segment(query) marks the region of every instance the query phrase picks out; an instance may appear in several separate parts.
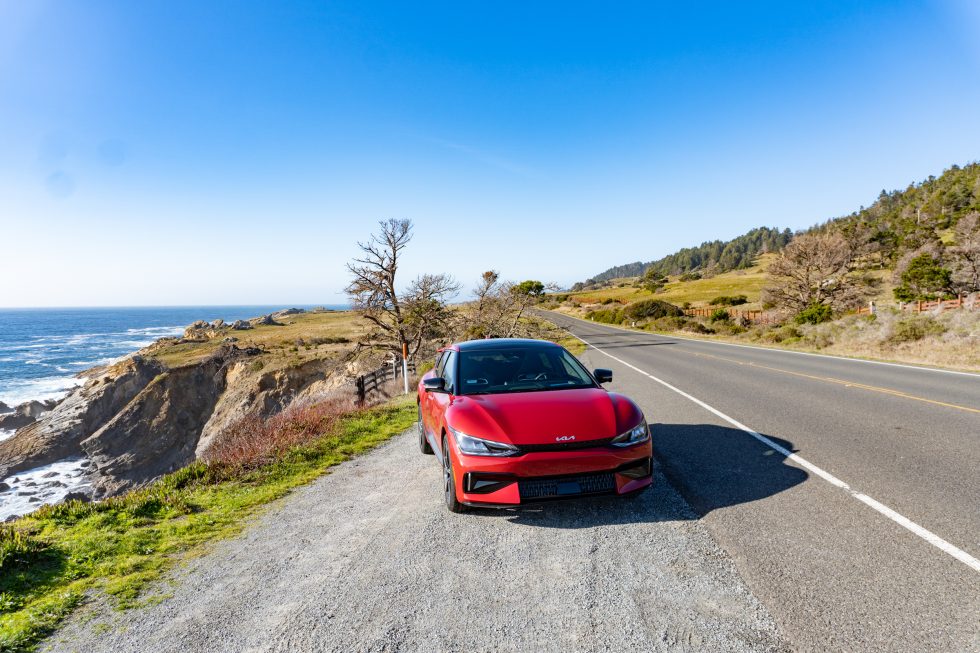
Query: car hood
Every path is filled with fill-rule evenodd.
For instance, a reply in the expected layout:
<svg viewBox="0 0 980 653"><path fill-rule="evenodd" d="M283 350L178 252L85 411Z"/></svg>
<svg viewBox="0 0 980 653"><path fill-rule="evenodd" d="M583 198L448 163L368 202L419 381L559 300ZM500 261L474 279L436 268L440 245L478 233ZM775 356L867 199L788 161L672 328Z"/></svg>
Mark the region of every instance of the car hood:
<svg viewBox="0 0 980 653"><path fill-rule="evenodd" d="M516 445L540 445L562 443L557 438L574 436L574 442L611 438L635 426L642 418L642 414L632 401L623 396L597 388L460 396L454 398L446 414L450 427L473 436Z"/></svg>

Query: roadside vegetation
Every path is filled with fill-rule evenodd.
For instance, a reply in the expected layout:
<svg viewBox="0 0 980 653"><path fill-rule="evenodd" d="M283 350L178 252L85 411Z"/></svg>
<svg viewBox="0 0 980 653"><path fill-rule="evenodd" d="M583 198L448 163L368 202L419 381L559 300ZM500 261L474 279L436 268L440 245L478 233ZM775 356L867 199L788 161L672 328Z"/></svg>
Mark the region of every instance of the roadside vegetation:
<svg viewBox="0 0 980 653"><path fill-rule="evenodd" d="M980 163L948 168L942 175L891 193L883 191L870 207L797 233L759 228L729 242L704 243L649 263L620 265L573 287L572 292L550 294L543 306L592 320L665 333L676 333L812 351L968 369L980 369L980 250ZM904 304L952 299L962 300L967 308L915 313ZM681 314L640 315L642 307L655 300L673 305Z"/></svg>
<svg viewBox="0 0 980 653"><path fill-rule="evenodd" d="M239 533L249 519L273 501L321 475L331 467L373 447L408 428L415 419L415 402L406 397L381 406L359 407L341 398L290 409L268 420L253 421L227 433L221 447L211 460L201 461L166 476L146 488L93 504L75 500L41 509L0 528L0 652L29 651L87 597L106 597L115 607L124 608L162 599L165 595L143 593L167 570L182 559L203 553L213 541Z"/></svg>

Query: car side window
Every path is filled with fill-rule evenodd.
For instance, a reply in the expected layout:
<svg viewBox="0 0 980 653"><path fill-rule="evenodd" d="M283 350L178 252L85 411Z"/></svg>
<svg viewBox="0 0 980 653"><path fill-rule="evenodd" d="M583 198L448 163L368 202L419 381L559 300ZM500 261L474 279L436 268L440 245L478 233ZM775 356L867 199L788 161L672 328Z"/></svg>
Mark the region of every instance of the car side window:
<svg viewBox="0 0 980 653"><path fill-rule="evenodd" d="M456 388L456 353L453 351L448 351L443 359L444 367L441 375L445 380L445 388L447 392L455 394Z"/></svg>
<svg viewBox="0 0 980 653"><path fill-rule="evenodd" d="M433 365L434 376L440 377L442 372L442 366L444 362L445 358L445 352L439 351L436 356L434 366Z"/></svg>

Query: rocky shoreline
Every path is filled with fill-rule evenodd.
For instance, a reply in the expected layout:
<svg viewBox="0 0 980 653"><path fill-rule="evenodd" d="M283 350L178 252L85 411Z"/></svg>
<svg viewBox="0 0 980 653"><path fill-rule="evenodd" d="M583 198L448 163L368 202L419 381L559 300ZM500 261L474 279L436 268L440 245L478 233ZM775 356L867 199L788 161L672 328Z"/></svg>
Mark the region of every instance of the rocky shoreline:
<svg viewBox="0 0 980 653"><path fill-rule="evenodd" d="M291 402L325 392L349 382L351 370L330 358L267 365L262 347L238 346L235 334L259 328L282 326L280 319L304 313L303 309L290 309L232 324L196 322L188 327L183 338L163 338L115 363L81 373L87 381L58 402L27 402L14 408L0 405L0 429L16 429L14 435L0 441L0 520L16 514L8 508L15 503L26 509L72 497L99 500L137 488L205 456L215 436L234 422L250 414L269 416L286 408ZM160 361L159 353L203 343L219 343L206 357L188 364L168 365ZM54 468L46 478L33 478L38 469L69 462L73 484Z"/></svg>

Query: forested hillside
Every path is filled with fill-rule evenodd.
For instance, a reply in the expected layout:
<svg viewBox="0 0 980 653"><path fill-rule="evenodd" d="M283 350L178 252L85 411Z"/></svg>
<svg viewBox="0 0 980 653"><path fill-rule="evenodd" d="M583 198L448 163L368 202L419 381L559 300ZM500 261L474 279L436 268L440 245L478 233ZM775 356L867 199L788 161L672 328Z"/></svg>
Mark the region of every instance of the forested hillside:
<svg viewBox="0 0 980 653"><path fill-rule="evenodd" d="M790 229L780 230L774 228L760 227L729 241L717 240L703 243L699 246L682 249L675 253L648 263L636 262L611 268L584 282L584 286L616 278L638 276L651 269L663 275L674 275L689 272L699 272L703 274L715 274L749 267L758 255L781 250L793 238Z"/></svg>
<svg viewBox="0 0 980 653"><path fill-rule="evenodd" d="M867 266L896 269L896 276L904 273L912 258L920 257L917 266L932 276L950 274L954 277L945 290L953 289L958 277L962 288L970 287L970 278L980 274L980 262L970 259L980 225L980 162L962 166L954 165L937 177L931 176L920 183L913 183L903 190L882 191L874 203L846 216L830 219L801 233L839 230ZM790 231L761 227L728 242L718 241L706 242L697 247L686 248L660 259L646 263L639 262L613 267L575 286L579 288L622 277L634 277L649 273L661 275L697 274L705 276L748 267L760 253L780 251L794 237Z"/></svg>
<svg viewBox="0 0 980 653"><path fill-rule="evenodd" d="M882 190L875 202L870 206L844 217L833 219L813 228L816 232L839 228L855 246L864 248L888 267L892 267L906 254L925 248L942 249L945 245L956 244L955 229L962 218L980 210L980 163L972 163L962 167L954 165L938 177L931 176L923 182L910 184L906 189L889 192Z"/></svg>

